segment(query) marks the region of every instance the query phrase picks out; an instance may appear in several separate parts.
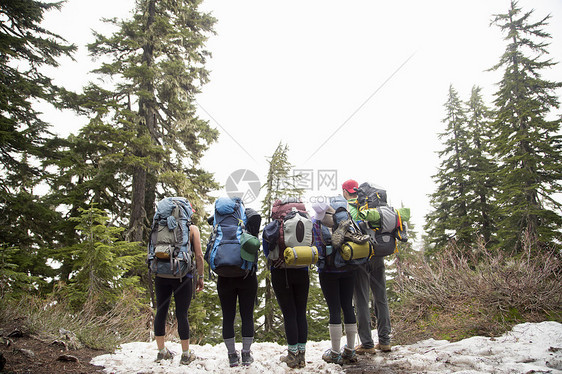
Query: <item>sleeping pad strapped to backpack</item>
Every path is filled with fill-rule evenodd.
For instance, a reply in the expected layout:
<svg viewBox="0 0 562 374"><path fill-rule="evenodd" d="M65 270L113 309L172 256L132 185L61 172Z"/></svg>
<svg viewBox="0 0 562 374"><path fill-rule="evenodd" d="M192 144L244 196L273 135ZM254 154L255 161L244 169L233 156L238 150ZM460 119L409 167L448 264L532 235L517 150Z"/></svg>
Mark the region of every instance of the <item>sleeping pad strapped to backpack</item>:
<svg viewBox="0 0 562 374"><path fill-rule="evenodd" d="M361 244L354 243L350 241L345 241L340 248L327 247L326 254L326 264L330 267L334 267L338 269L352 269L367 262L373 254L373 248L369 242ZM345 221L352 221L348 229L360 232L360 228L356 225L347 209L348 201L341 195L330 199L330 206L334 209L333 218L335 228L341 223ZM326 237L325 231L327 229L322 224L322 238Z"/></svg>
<svg viewBox="0 0 562 374"><path fill-rule="evenodd" d="M269 245L268 261L276 268L295 268L308 266L316 263L318 259L318 253L317 248L313 246L312 227L312 222L304 204L300 201L293 198L282 200L276 200L273 205L271 217L272 221L264 228L263 237Z"/></svg>

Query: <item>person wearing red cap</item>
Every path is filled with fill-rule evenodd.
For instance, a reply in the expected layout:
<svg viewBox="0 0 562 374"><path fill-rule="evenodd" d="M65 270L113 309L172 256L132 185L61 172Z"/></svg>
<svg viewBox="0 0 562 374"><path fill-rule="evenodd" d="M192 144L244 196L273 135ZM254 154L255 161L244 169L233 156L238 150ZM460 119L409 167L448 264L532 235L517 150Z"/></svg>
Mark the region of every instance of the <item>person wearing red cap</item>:
<svg viewBox="0 0 562 374"><path fill-rule="evenodd" d="M358 328L358 333L361 344L355 347L356 354L375 354L377 349L386 352L391 351L390 338L391 327L390 322L390 316L386 291L385 265L383 257L373 257L368 263L361 265L355 275L354 292L355 309L356 313ZM342 185L343 195L347 200L349 204L349 212L354 220L370 220L369 213L377 214L375 209L359 212L357 208L357 193L358 183L351 179L346 181ZM375 312L377 323L378 342L375 346L371 332L371 318L369 304L369 290L373 293L375 304Z"/></svg>
<svg viewBox="0 0 562 374"><path fill-rule="evenodd" d="M351 195L355 195L356 198L357 190L355 190L359 187L358 182L352 179L345 181L342 185L342 189L346 192Z"/></svg>

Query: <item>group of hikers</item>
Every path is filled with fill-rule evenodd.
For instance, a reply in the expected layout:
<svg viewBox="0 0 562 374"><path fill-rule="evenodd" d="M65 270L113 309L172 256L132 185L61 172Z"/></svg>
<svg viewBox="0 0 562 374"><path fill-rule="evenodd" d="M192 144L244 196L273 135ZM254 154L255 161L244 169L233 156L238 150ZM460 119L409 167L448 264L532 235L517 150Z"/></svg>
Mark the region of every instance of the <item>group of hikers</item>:
<svg viewBox="0 0 562 374"><path fill-rule="evenodd" d="M156 314L154 322L154 332L158 351L156 361L173 359L174 355L165 345L165 323L172 295L175 301L175 311L182 351L180 363L187 365L197 358L189 346L190 331L187 316L193 290L200 291L204 288L204 260L217 275L217 288L222 314L222 336L227 350L229 366L250 365L254 362L251 349L254 338L254 309L258 287L257 272L257 256L261 247L271 274L271 283L283 317L288 352L279 359L290 368L304 368L306 364L305 354L308 336L307 309L311 264L317 265L320 285L329 311L329 334L332 346L323 353L322 358L325 362L343 365L357 362L357 355L391 351L390 333L391 327L386 291L384 255L393 253L396 245L395 239L408 240L405 222L409 219L409 209L396 209L386 206L386 191L375 189L373 195L358 199L358 192L364 191L355 180L347 180L342 185L342 195L332 198L329 203L320 202L312 205L314 213L311 217L302 202L292 199L284 201L277 200L272 208L270 222L263 228L262 241L258 239L261 223L261 216L250 208L244 208L241 200L236 198L219 198L215 204L215 214L207 221L214 226L204 255L201 244L200 231L190 220L193 210L184 198L168 198L159 202L153 224L148 256L149 268L155 274ZM237 306L241 317L242 347L240 353L236 349L234 324ZM374 295L378 339L376 344L371 332L370 292ZM182 255L181 242L187 247ZM340 346L345 332L345 345Z"/></svg>

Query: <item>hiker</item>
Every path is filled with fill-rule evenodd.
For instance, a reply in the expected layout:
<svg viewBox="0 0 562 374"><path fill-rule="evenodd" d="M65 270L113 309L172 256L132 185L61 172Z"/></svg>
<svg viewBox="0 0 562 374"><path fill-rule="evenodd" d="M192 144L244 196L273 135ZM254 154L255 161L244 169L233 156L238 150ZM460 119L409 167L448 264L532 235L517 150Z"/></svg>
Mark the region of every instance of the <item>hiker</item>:
<svg viewBox="0 0 562 374"><path fill-rule="evenodd" d="M252 364L254 360L251 353L251 347L254 337L254 308L257 294L258 284L256 272L258 253L260 243L257 237L261 221L261 216L251 208L244 208L243 201L239 198L220 197L215 203L215 215L207 221L213 224L214 230L206 251L205 258L213 272L217 274L217 289L222 311L222 336L226 347L230 367L240 366L240 361L244 367ZM237 304L241 319L242 348L240 354L236 350L234 326ZM245 241L245 236L251 239Z"/></svg>
<svg viewBox="0 0 562 374"><path fill-rule="evenodd" d="M386 283L384 257L372 257L370 261L363 265L361 265L355 273L354 290L354 298L358 329L358 333L361 343L355 347L357 354L375 354L377 349L386 352L391 351L390 338L391 329L390 320L390 316L386 291ZM349 211L354 221L363 220L369 220L369 211L364 211L360 213L355 207L357 206L357 189L359 186L355 180L349 179L342 184L343 195L349 203ZM373 293L375 304L375 313L377 325L378 342L375 346L371 333L371 318L369 304L369 290ZM377 210L372 210L373 214Z"/></svg>
<svg viewBox="0 0 562 374"><path fill-rule="evenodd" d="M318 268L320 285L329 310L329 333L332 347L323 354L322 359L328 363L345 364L357 362L355 347L355 342L357 331L356 318L352 303L354 284L354 275L356 267L352 266L337 267L333 259L336 249L331 246L331 230L334 225L333 216L335 209L326 203L316 203L312 206L315 212L313 219L313 232L314 244L318 249L319 253ZM344 317L344 327L347 343L340 350L342 336L341 317L342 310Z"/></svg>
<svg viewBox="0 0 562 374"><path fill-rule="evenodd" d="M199 292L203 290L204 286L204 269L199 228L195 225L191 224L189 227L189 241L195 257L196 263L196 272L187 274L182 279L163 277L156 274L154 283L155 287L156 301L156 305L157 309L154 321L154 332L158 350L156 362L166 359L173 360L174 353L169 350L165 347L165 328L168 311L172 295L174 296L175 306L175 314L177 319L178 329L182 351L180 364L187 365L196 359L194 352L189 349L190 339L190 335L188 317L188 311L192 297L192 281L196 282L196 291ZM195 280L191 279L195 276Z"/></svg>
<svg viewBox="0 0 562 374"><path fill-rule="evenodd" d="M263 251L268 263L271 274L271 281L277 301L283 315L285 333L288 347L287 355L281 356L279 360L291 368L304 368L306 364L305 355L308 336L307 311L307 305L310 281L308 269L309 265L294 266L285 264L283 251L287 248L295 248L299 246L303 248L312 246L312 224L303 202L289 199L284 201L277 200L272 209L272 222L264 228L263 243ZM297 221L299 227L304 227L301 238L296 238L299 235L289 234L292 221ZM269 234L269 227L273 227L276 232L272 233L275 239L271 240ZM285 232L280 234L281 226ZM272 260L273 252L277 258Z"/></svg>
<svg viewBox="0 0 562 374"><path fill-rule="evenodd" d="M243 366L249 366L254 360L251 354L251 347L254 337L254 308L257 292L258 285L256 272L253 272L245 277L228 277L218 276L217 283L217 289L221 306L223 319L222 330L223 340L227 349L230 368L240 365L240 358ZM242 346L241 359L235 347L235 337L234 324L236 313L237 300L241 319Z"/></svg>

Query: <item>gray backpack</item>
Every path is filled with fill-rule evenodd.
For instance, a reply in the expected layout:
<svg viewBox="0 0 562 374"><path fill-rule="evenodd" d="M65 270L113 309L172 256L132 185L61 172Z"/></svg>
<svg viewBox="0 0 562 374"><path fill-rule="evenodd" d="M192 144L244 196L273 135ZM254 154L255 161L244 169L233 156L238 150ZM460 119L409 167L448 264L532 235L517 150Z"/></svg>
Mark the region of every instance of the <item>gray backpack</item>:
<svg viewBox="0 0 562 374"><path fill-rule="evenodd" d="M318 252L315 246L313 246L313 237L312 232L313 224L307 212L300 210L293 206L282 218L272 222L278 233L275 233L273 240L266 235L264 230L265 239L271 244L268 259L275 267L282 268L302 267L317 263L318 257ZM288 250L287 255L284 252Z"/></svg>
<svg viewBox="0 0 562 374"><path fill-rule="evenodd" d="M189 228L193 211L191 205L188 200L182 197L171 197L165 198L158 202L156 212L154 216L152 226L148 248L148 255L147 260L150 272L154 273L157 277L172 278L177 278L181 279L191 272L196 268L191 244L189 238L190 237Z"/></svg>

